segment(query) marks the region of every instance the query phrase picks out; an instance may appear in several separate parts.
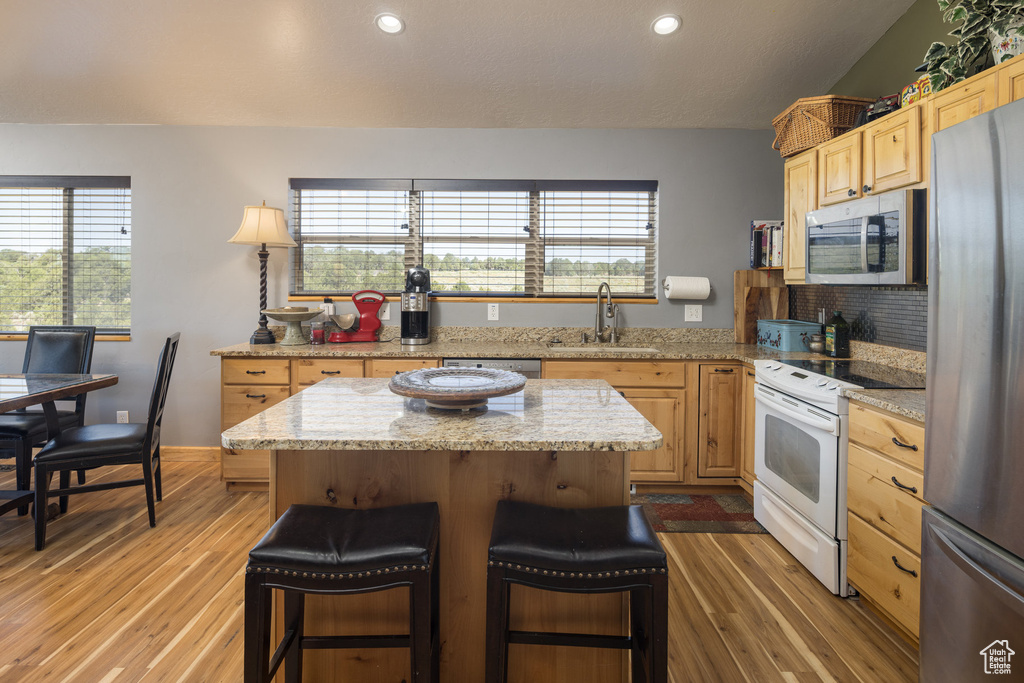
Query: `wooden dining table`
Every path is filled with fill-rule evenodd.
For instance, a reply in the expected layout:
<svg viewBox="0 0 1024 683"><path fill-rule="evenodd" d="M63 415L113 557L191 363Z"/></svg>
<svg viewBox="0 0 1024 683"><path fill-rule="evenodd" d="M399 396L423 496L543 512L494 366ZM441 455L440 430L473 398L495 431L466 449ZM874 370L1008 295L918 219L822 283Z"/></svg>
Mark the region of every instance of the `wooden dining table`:
<svg viewBox="0 0 1024 683"><path fill-rule="evenodd" d="M41 405L47 423L47 438L52 439L61 432L55 401L71 398L83 393L111 386L119 382L116 374L65 374L17 373L13 374L0 374L0 414L35 405ZM28 505L34 499L32 490L0 490L0 514Z"/></svg>

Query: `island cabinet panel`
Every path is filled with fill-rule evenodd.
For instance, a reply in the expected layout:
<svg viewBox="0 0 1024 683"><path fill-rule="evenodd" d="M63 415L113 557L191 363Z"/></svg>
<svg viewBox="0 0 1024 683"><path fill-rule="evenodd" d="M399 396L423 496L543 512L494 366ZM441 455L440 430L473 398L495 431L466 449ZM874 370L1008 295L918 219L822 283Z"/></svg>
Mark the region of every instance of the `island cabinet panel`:
<svg viewBox="0 0 1024 683"><path fill-rule="evenodd" d="M375 358L365 360L364 377L373 378L390 377L398 373L427 368L433 368L440 367L440 360L427 358L419 359L407 359Z"/></svg>
<svg viewBox="0 0 1024 683"><path fill-rule="evenodd" d="M918 638L922 509L927 504L923 497L924 425L852 400L850 404L848 467L848 581L860 592L863 599L888 619L912 641Z"/></svg>
<svg viewBox="0 0 1024 683"><path fill-rule="evenodd" d="M440 509L440 571L442 647L441 680L447 683L484 680L486 567L487 548L497 500L510 499L564 507L582 507L627 504L629 454L609 452L363 451L279 451L272 456L271 519L275 519L294 503L364 508L436 500ZM627 600L620 594L573 595L538 591L515 586L513 590L511 624L514 629L548 631L560 630L622 635L628 624ZM628 680L628 655L623 651L512 645L509 683L594 683ZM402 589L357 596L310 596L306 597L306 634L402 632L407 622L408 592ZM390 650L308 650L304 656L305 680L348 680L372 683L408 680L409 660L406 649ZM277 597L275 627L279 638L283 602Z"/></svg>
<svg viewBox="0 0 1024 683"><path fill-rule="evenodd" d="M544 360L541 373L545 379L602 379L607 381L662 433L664 441L663 446L657 450L631 453L631 479L633 483L658 484L697 483L695 474L687 474L687 462L694 458L691 454L696 444L692 436L696 431L696 394L686 387L696 384L697 363L682 361L655 361L633 360L611 361L576 360Z"/></svg>
<svg viewBox="0 0 1024 683"><path fill-rule="evenodd" d="M742 364L700 364L700 387L697 462L697 477L737 477L740 473L740 450L742 441L740 432L742 404Z"/></svg>

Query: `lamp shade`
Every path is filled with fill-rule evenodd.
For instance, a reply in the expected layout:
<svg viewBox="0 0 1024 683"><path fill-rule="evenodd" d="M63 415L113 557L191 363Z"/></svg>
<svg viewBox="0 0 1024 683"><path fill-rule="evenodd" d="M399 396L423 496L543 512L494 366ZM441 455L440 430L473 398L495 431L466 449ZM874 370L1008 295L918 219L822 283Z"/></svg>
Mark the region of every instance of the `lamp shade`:
<svg viewBox="0 0 1024 683"><path fill-rule="evenodd" d="M247 245L283 247L293 247L298 245L289 235L283 210L266 206L264 201L263 206L245 206L243 218L240 228L228 242Z"/></svg>

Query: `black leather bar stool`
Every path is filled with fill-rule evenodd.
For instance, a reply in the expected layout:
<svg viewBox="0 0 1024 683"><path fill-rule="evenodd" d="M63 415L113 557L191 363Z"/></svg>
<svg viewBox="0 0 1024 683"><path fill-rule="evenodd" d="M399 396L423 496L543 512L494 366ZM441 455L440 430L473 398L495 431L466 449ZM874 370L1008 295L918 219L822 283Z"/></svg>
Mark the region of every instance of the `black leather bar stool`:
<svg viewBox="0 0 1024 683"><path fill-rule="evenodd" d="M507 679L509 643L518 643L631 649L632 682L663 683L667 681L667 618L668 584L666 555L640 505L580 509L556 508L511 501L498 501L490 542L487 577L486 683L504 683ZM616 636L570 633L509 631L509 587L514 583L545 590L576 593L630 592L630 636Z"/></svg>
<svg viewBox="0 0 1024 683"><path fill-rule="evenodd" d="M439 649L438 568L439 518L437 503L422 503L374 509L356 510L306 505L291 505L250 553L245 576L244 679L247 683L265 683L271 680L284 659L286 682L299 683L302 678L302 649L409 647L412 683L434 683L439 677ZM362 593L404 586L410 587L410 627L408 635L330 636L305 636L303 631L304 597L307 593L339 595ZM273 589L284 590L285 636L270 657L271 598Z"/></svg>

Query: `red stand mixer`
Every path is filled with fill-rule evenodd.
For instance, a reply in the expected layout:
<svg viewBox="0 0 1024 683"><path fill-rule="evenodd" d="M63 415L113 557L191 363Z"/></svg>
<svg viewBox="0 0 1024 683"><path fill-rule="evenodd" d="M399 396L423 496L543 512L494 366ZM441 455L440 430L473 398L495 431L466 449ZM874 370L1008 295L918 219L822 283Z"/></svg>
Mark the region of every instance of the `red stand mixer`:
<svg viewBox="0 0 1024 683"><path fill-rule="evenodd" d="M331 316L332 320L343 330L330 334L327 341L333 343L356 342L376 342L378 338L378 333L382 324L378 316L379 310L386 300L386 296L378 291L370 290L363 290L352 294L352 300L359 312L358 317L352 314Z"/></svg>

